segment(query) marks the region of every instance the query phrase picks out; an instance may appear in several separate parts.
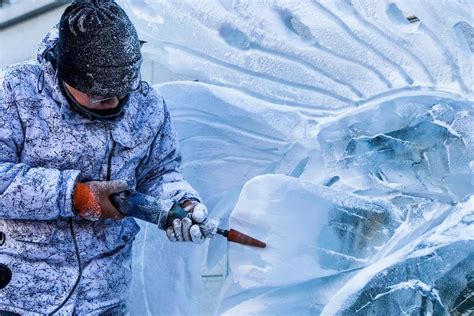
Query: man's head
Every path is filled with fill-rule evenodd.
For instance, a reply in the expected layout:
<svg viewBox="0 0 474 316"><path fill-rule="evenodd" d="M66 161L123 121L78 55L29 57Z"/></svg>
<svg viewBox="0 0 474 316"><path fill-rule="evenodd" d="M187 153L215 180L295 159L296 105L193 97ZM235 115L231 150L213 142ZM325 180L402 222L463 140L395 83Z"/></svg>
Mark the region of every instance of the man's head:
<svg viewBox="0 0 474 316"><path fill-rule="evenodd" d="M59 26L59 37L57 59L58 76L65 84L66 89L70 92L81 105L91 109L105 109L114 107L115 101L119 101L131 91L137 89L140 83L140 68L142 60L139 41L136 30L124 11L113 0L77 0L67 7L61 18ZM103 99L115 97L102 107Z"/></svg>

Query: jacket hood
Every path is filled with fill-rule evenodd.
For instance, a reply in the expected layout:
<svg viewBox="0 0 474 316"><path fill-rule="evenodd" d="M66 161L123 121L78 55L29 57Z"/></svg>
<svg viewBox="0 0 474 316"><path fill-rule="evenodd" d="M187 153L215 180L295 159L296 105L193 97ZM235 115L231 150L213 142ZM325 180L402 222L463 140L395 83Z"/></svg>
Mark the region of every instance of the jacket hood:
<svg viewBox="0 0 474 316"><path fill-rule="evenodd" d="M43 92L43 88L47 86L51 87L51 97L58 103L62 105L68 103L60 90L59 86L59 82L56 71L52 64L48 60L47 55L53 50L59 39L59 34L58 25L56 25L44 36L39 45L36 58L36 62L39 66L40 70L37 80L37 92L41 94Z"/></svg>
<svg viewBox="0 0 474 316"><path fill-rule="evenodd" d="M38 48L37 57L37 62L41 65L47 63L47 59L46 57L48 52L50 52L58 42L59 38L59 25L56 25L47 33L41 41Z"/></svg>

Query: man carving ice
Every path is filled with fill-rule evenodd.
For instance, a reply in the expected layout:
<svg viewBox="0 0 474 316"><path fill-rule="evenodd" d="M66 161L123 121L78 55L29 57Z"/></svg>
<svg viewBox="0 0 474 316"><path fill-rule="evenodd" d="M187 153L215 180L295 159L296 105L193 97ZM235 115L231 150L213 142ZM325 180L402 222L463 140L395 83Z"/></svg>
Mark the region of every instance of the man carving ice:
<svg viewBox="0 0 474 316"><path fill-rule="evenodd" d="M58 25L42 41L36 61L7 67L0 72L0 233L0 314L100 314L119 315L126 312L127 291L131 277L131 244L139 229L134 219L122 216L109 200L109 195L129 189L165 199L174 199L194 216L176 221L166 230L169 240L202 242L204 238L199 225L207 213L197 193L183 178L179 171L180 157L177 151L175 136L164 100L146 83L140 80L141 51L136 30L123 10L111 0L74 1L67 7Z"/></svg>

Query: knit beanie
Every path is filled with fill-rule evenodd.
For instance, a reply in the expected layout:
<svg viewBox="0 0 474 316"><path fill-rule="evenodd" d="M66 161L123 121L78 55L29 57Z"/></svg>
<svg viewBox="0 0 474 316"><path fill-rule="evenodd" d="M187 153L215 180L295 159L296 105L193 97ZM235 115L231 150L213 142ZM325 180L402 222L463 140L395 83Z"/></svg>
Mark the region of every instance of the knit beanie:
<svg viewBox="0 0 474 316"><path fill-rule="evenodd" d="M140 68L142 61L142 56L140 50L140 44L136 30L123 9L112 0L76 0L66 8L60 20L59 27L59 36L57 60L58 75L61 80L80 91L92 95L108 97L125 95L131 91L138 88L140 81Z"/></svg>

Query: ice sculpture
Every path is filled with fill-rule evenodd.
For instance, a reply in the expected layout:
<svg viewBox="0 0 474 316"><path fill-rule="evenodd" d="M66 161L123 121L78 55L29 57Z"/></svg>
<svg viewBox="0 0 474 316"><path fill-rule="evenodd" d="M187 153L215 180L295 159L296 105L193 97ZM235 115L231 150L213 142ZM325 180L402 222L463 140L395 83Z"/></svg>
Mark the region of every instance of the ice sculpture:
<svg viewBox="0 0 474 316"><path fill-rule="evenodd" d="M399 314L422 313L447 314L455 310L464 311L473 305L464 292L469 291L474 265L473 221L474 217L472 164L473 158L472 128L474 124L473 112L469 104L459 101L417 96L416 100L400 99L353 113L323 127L318 135L320 149L311 152L305 170L299 179L281 179L288 189L275 188L275 176L265 176L247 183L232 214L231 223L239 229L251 226L259 238L283 251L282 255L266 260L268 254L240 247L231 247L229 256L233 279L229 279L221 311L231 315L236 313L257 314L287 314L292 311L290 306L282 306L288 292L308 303L289 301L299 314ZM383 224L384 230L376 230L381 220L350 213L351 209L371 210L371 206L358 206L341 192L352 192L370 199L384 199L393 209L386 207L384 214L393 216ZM315 181L327 179L332 188L349 205L330 209L331 219L325 214L326 204L321 202L321 190L316 187L306 193ZM329 258L329 269L323 270L303 259L308 256L317 262L319 250L340 242L341 246ZM296 212L299 225L292 226L286 218L291 216ZM285 273L271 274L282 264L289 264ZM272 229L259 222L255 218L269 218ZM292 236L293 231L298 236L305 230L304 241ZM270 219L285 216L280 225ZM282 243L277 237L283 235L287 237L287 243ZM304 290L313 293L313 297L301 294ZM336 216L338 209L342 209L344 217ZM326 231L317 229L322 225L331 229ZM373 238L384 234L392 238ZM286 203L280 203L281 196Z"/></svg>
<svg viewBox="0 0 474 316"><path fill-rule="evenodd" d="M468 313L473 308L474 188L473 46L473 4L467 1L374 1L362 0L286 1L183 1L130 0L121 2L135 20L142 38L150 42L143 48L158 65L161 78L186 79L158 86L168 103L180 136L186 176L203 195L213 217L220 217L224 224L230 223L269 242L268 252L262 254L241 246L229 245L230 275L223 290L218 314L355 314ZM137 314L196 314L200 264L207 249L168 244L153 227L144 226L135 249L135 278L133 305ZM369 205L383 205L385 220L354 221L365 209L339 205L328 192L340 192L340 196L356 196ZM213 239L209 245L207 261L211 266L223 255L226 244ZM366 234L375 228L374 237ZM167 257L171 251L178 259Z"/></svg>

